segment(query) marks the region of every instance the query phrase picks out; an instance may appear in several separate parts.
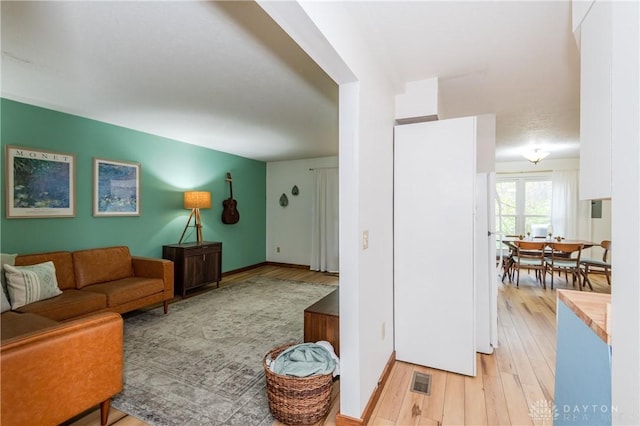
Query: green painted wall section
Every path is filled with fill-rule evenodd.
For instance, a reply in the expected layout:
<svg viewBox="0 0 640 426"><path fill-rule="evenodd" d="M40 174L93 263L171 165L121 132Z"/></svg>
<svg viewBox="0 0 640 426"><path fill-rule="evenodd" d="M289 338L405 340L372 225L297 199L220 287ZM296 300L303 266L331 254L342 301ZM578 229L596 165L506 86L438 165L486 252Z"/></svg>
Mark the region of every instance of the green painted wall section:
<svg viewBox="0 0 640 426"><path fill-rule="evenodd" d="M223 272L233 270L265 261L266 221L266 163L208 149L101 122L8 100L1 99L2 186L2 217L0 221L0 248L3 253L33 253L61 250L70 250L126 244L134 255L161 257L163 244L177 243L187 222L190 211L183 209L183 191L192 189L212 191L212 209L201 210L204 240L223 242ZM42 149L75 155L76 169L76 216L72 218L6 218L6 144ZM94 217L92 208L93 190L93 158L141 163L140 217ZM232 226L221 223L222 201L229 196L229 185L225 182L226 172L231 172L233 180L233 194L238 203L240 221ZM194 227L187 231L185 241L195 241Z"/></svg>

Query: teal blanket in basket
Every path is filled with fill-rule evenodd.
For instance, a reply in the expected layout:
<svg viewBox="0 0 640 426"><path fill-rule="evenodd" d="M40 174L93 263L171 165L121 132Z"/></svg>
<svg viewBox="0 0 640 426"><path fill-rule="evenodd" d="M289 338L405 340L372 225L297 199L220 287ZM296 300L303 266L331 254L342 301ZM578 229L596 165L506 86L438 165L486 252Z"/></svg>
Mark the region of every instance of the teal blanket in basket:
<svg viewBox="0 0 640 426"><path fill-rule="evenodd" d="M306 377L314 375L321 375L333 373L336 366L336 362L331 353L324 347L315 343L304 343L292 346L286 349L276 357L271 368L276 374L293 376L298 377Z"/></svg>

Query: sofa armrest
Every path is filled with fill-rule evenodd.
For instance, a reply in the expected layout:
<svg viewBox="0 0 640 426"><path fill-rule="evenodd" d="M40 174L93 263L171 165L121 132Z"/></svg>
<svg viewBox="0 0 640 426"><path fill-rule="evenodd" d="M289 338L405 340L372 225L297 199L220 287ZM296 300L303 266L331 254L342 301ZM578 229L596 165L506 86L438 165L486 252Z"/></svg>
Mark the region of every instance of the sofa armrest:
<svg viewBox="0 0 640 426"><path fill-rule="evenodd" d="M1 396L0 413L3 425L48 424L59 424L109 399L122 390L123 378L123 321L119 314L112 313L101 313L68 322L4 341L0 349Z"/></svg>
<svg viewBox="0 0 640 426"><path fill-rule="evenodd" d="M165 300L173 299L174 285L174 265L172 261L165 259L153 258L137 256L131 256L132 261L134 276L152 278L158 278L163 280L164 286Z"/></svg>

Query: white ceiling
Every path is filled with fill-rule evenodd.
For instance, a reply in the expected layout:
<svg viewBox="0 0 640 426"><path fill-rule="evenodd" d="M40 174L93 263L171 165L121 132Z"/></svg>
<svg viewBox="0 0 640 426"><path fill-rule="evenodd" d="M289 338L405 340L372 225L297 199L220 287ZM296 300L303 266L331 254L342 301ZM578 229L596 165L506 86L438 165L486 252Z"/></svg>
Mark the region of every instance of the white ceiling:
<svg viewBox="0 0 640 426"><path fill-rule="evenodd" d="M2 2L2 96L258 160L271 161L337 155L337 87L255 2ZM579 53L571 31L571 3L567 1L398 2L368 1L346 2L346 8L378 57L379 62L394 83L440 77L441 118L490 113L497 113L497 161L521 160L520 151L533 141L552 151L550 158L574 158L578 156L579 122Z"/></svg>

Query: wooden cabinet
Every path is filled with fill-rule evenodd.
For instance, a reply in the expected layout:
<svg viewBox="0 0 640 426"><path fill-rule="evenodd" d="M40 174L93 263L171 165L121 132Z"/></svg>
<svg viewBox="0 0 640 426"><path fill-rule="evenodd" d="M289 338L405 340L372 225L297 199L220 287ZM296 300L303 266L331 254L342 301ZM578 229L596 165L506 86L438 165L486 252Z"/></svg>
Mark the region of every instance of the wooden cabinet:
<svg viewBox="0 0 640 426"><path fill-rule="evenodd" d="M581 200L611 198L612 122L612 8L611 2L596 0L583 21L580 28L581 45L580 112L580 175L579 196Z"/></svg>
<svg viewBox="0 0 640 426"><path fill-rule="evenodd" d="M339 290L337 289L304 310L304 342L315 342L323 340L331 343L334 348L334 352L339 356L340 352L339 313Z"/></svg>
<svg viewBox="0 0 640 426"><path fill-rule="evenodd" d="M222 242L203 242L199 244L195 243L175 244L163 246L163 258L174 261L174 294L184 296L188 290L214 282L218 285L221 279L221 266L222 246Z"/></svg>

